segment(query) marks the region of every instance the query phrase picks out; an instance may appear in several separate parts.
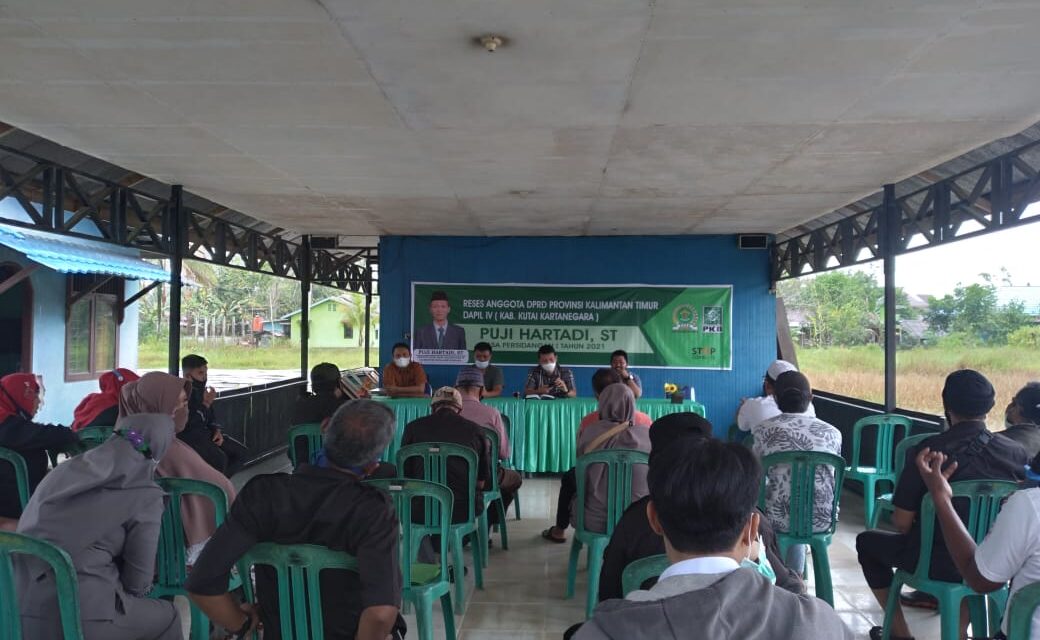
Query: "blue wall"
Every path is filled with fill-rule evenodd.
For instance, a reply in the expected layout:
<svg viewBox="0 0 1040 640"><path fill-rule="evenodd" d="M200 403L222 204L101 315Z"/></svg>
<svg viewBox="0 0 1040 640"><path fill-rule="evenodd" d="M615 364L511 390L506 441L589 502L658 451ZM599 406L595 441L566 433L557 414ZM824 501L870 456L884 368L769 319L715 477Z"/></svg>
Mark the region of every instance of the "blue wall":
<svg viewBox="0 0 1040 640"><path fill-rule="evenodd" d="M380 241L380 362L389 362L392 344L402 340L409 329L411 281L475 283L523 282L557 284L731 284L734 288L733 311L733 367L731 371L632 369L643 379L644 397L663 397L664 381L694 386L698 402L703 403L718 435L724 435L742 397L760 394L762 374L775 355L775 298L769 291L768 251L739 251L734 236L530 238L420 237L387 236ZM458 366L428 366L427 371L434 387L453 383ZM506 393L523 388L527 366L506 366ZM575 368L580 396L591 396L591 368Z"/></svg>
<svg viewBox="0 0 1040 640"><path fill-rule="evenodd" d="M73 411L84 396L98 390L97 380L65 382L65 350L66 332L65 323L66 275L47 268L40 268L29 277L33 293L32 326L32 372L42 376L46 391L44 405L37 417L39 421L67 425L71 424ZM138 358L138 304L126 309L123 322L119 330L118 366L136 369ZM0 245L0 263L13 263L24 266L30 262L21 254ZM125 296L130 297L139 289L136 281L126 281ZM1 375L11 372L5 370Z"/></svg>

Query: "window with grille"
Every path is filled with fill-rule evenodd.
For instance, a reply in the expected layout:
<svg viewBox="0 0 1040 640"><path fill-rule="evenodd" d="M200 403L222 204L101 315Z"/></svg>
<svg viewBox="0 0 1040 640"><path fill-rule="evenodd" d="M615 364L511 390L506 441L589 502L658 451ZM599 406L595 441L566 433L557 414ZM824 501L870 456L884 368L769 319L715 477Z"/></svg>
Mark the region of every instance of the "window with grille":
<svg viewBox="0 0 1040 640"><path fill-rule="evenodd" d="M115 368L118 355L118 329L121 319L122 296L124 281L119 278L94 274L75 274L68 277L65 365L65 380L92 379L109 370Z"/></svg>

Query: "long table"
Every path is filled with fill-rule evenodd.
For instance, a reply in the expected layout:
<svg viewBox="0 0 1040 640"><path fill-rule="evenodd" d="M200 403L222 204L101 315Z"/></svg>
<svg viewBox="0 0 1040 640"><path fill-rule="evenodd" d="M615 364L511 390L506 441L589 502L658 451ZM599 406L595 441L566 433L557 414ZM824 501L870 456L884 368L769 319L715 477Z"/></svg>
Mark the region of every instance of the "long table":
<svg viewBox="0 0 1040 640"><path fill-rule="evenodd" d="M581 398L527 401L510 397L486 398L484 403L500 411L508 420L510 428L511 460L515 468L529 472L562 472L574 467L578 426L583 417L597 409L596 399ZM393 462L400 445L404 429L409 422L429 414L430 402L428 398L402 398L383 401L394 411L396 418L396 435L383 458L387 461ZM704 415L704 406L690 400L677 405L666 399L642 399L637 401L637 408L655 420L667 414L679 412L692 412Z"/></svg>

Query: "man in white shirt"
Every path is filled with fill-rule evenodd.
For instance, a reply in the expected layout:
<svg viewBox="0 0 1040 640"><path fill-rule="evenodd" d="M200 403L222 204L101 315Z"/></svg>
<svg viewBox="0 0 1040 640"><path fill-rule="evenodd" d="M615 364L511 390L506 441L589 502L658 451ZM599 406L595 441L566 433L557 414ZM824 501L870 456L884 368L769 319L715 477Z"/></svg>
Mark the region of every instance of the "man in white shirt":
<svg viewBox="0 0 1040 640"><path fill-rule="evenodd" d="M683 437L655 456L649 472L650 501L646 513L653 531L663 537L670 565L650 590L632 592L623 600L607 600L599 604L593 617L578 630L574 640L676 640L690 638L739 638L743 640L800 640L805 638L850 639L854 636L828 604L808 594L797 595L771 584L750 559L758 533L759 515L755 508L762 469L747 448L732 443Z"/></svg>
<svg viewBox="0 0 1040 640"><path fill-rule="evenodd" d="M1040 580L1040 487L1017 491L1008 498L984 540L977 547L952 505L952 491L948 481L958 466L954 461L945 468L947 454L924 447L917 456L916 464L934 502L936 515L948 550L965 583L976 592L985 593L996 591L1011 581L1009 604L1019 589ZM1030 637L1040 638L1040 611L1034 612ZM1035 480L1040 479L1032 470L1040 470L1040 455L1030 464L1028 478ZM1002 631L1007 634L1008 615L1004 615Z"/></svg>
<svg viewBox="0 0 1040 640"><path fill-rule="evenodd" d="M737 413L736 422L741 431L750 431L759 424L780 414L781 412L774 399L774 386L777 379L781 374L792 371L798 371L794 365L784 360L775 360L767 369L763 382L763 396L743 399ZM815 417L815 411L811 402L804 413L811 417Z"/></svg>

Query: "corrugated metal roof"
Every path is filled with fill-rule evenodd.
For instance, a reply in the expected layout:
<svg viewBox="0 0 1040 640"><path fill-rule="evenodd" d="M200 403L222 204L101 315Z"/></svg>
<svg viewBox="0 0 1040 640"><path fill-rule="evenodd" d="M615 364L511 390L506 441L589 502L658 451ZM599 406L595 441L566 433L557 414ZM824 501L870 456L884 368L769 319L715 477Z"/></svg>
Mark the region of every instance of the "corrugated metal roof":
<svg viewBox="0 0 1040 640"><path fill-rule="evenodd" d="M1013 301L1021 302L1024 306L1024 311L1028 314L1035 316L1040 316L1040 286L1006 286L997 288L997 295L998 305L1003 307Z"/></svg>
<svg viewBox="0 0 1040 640"><path fill-rule="evenodd" d="M136 251L101 242L29 229L0 224L0 244L23 254L31 260L59 272L66 273L88 273L112 275L130 279L154 280L169 282L169 273L162 268L141 259Z"/></svg>

